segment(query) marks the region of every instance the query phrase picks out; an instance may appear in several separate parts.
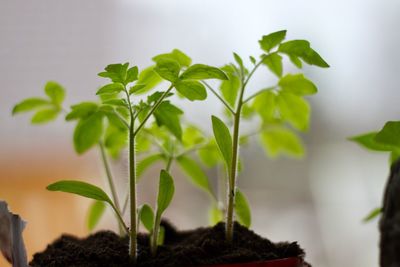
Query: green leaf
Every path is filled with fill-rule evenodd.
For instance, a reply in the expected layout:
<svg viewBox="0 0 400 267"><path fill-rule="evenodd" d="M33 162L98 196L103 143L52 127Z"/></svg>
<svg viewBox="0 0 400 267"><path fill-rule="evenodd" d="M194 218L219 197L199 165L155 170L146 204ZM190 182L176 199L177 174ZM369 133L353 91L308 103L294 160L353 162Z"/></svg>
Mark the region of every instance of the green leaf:
<svg viewBox="0 0 400 267"><path fill-rule="evenodd" d="M219 148L222 155L225 160L227 168L229 169L231 165L232 157L232 138L229 131L228 127L217 117L216 116L212 116L212 120L213 132L217 143Z"/></svg>
<svg viewBox="0 0 400 267"><path fill-rule="evenodd" d="M175 82L178 78L180 70L181 67L177 61L163 58L158 60L156 66L154 70L157 74L166 80L173 82Z"/></svg>
<svg viewBox="0 0 400 267"><path fill-rule="evenodd" d="M127 71L129 64L130 63L126 63L124 64L112 64L108 65L105 69L105 72L102 72L98 74L101 77L109 78L115 83L119 83L126 84L125 81L127 77Z"/></svg>
<svg viewBox="0 0 400 267"><path fill-rule="evenodd" d="M179 116L183 114L183 111L178 108L170 103L169 101L163 101L155 111L154 114L157 124L160 126L164 125L165 126L169 129L171 133L175 135L178 140L182 140L182 128L181 128Z"/></svg>
<svg viewBox="0 0 400 267"><path fill-rule="evenodd" d="M80 119L87 118L98 110L98 104L93 102L84 102L71 106L71 112L68 113L66 117L67 122L68 121L76 119Z"/></svg>
<svg viewBox="0 0 400 267"><path fill-rule="evenodd" d="M400 157L400 150L397 149L393 151L390 154L390 165L396 162Z"/></svg>
<svg viewBox="0 0 400 267"><path fill-rule="evenodd" d="M271 121L274 117L276 109L277 104L276 101L277 96L273 91L267 90L257 96L254 100L252 104L252 106L256 112L260 115L263 120L263 121L267 122Z"/></svg>
<svg viewBox="0 0 400 267"><path fill-rule="evenodd" d="M135 66L130 68L127 70L127 75L125 80L125 84L127 84L137 80L138 78L138 68L139 67Z"/></svg>
<svg viewBox="0 0 400 267"><path fill-rule="evenodd" d="M278 106L282 119L288 122L295 128L301 131L307 131L309 127L310 115L310 106L306 100L299 96L281 91L277 97L277 102Z"/></svg>
<svg viewBox="0 0 400 267"><path fill-rule="evenodd" d="M129 91L129 93L130 95L139 92L147 86L144 84L137 84L133 86L132 86Z"/></svg>
<svg viewBox="0 0 400 267"><path fill-rule="evenodd" d="M148 204L145 204L140 208L139 213L139 219L148 232L150 233L153 231L154 227L154 213L152 209Z"/></svg>
<svg viewBox="0 0 400 267"><path fill-rule="evenodd" d="M328 63L315 51L314 51L311 47L308 52L302 57L303 60L310 65L315 65L321 67L326 68L330 67Z"/></svg>
<svg viewBox="0 0 400 267"><path fill-rule="evenodd" d="M157 240L157 246L160 246L164 244L165 238L165 228L162 226L160 226L158 235Z"/></svg>
<svg viewBox="0 0 400 267"><path fill-rule="evenodd" d="M265 150L267 154L271 157L276 157L281 154L293 157L299 158L304 155L304 148L300 139L294 133L287 129L280 127L275 127L277 128L272 128L265 131L261 134L261 140Z"/></svg>
<svg viewBox="0 0 400 267"><path fill-rule="evenodd" d="M288 74L286 75L280 79L279 83L278 83L282 90L295 94L300 95L309 95L317 93L317 87L311 81L306 78L305 78L303 74Z"/></svg>
<svg viewBox="0 0 400 267"><path fill-rule="evenodd" d="M319 54L310 47L310 43L308 41L304 40L293 40L281 44L279 47L278 51L286 54L290 57L295 57L303 59L304 61L310 65L314 65L325 68L330 66L322 59L322 58Z"/></svg>
<svg viewBox="0 0 400 267"><path fill-rule="evenodd" d="M87 226L89 231L94 231L92 230L96 227L104 213L106 207L105 202L101 201L94 201L91 205L88 212L87 221Z"/></svg>
<svg viewBox="0 0 400 267"><path fill-rule="evenodd" d="M145 171L150 167L157 162L161 160L164 160L164 158L163 154L154 154L141 159L137 165L137 180L139 180L142 176Z"/></svg>
<svg viewBox="0 0 400 267"><path fill-rule="evenodd" d="M375 140L376 141L382 144L393 146L399 148L400 148L400 121L388 121L384 126L376 135Z"/></svg>
<svg viewBox="0 0 400 267"><path fill-rule="evenodd" d="M256 63L256 59L252 56L249 57L249 58L252 64L255 65Z"/></svg>
<svg viewBox="0 0 400 267"><path fill-rule="evenodd" d="M222 221L223 221L224 216L223 213L216 203L214 203L209 210L209 221L211 226L213 226L217 224Z"/></svg>
<svg viewBox="0 0 400 267"><path fill-rule="evenodd" d="M136 94L139 94L147 92L152 89L159 84L162 80L160 76L154 71L155 66L151 66L144 69L140 72L137 84L143 84L146 86L145 87L139 90L135 91Z"/></svg>
<svg viewBox="0 0 400 267"><path fill-rule="evenodd" d="M228 65L227 65L222 68L226 73L229 79L227 80L223 80L220 85L220 90L222 94L222 96L232 107L235 106L236 101L241 84L239 77L235 74L235 70L232 66Z"/></svg>
<svg viewBox="0 0 400 267"><path fill-rule="evenodd" d="M195 145L201 144L205 139L204 135L201 131L201 130L194 126L190 125L191 126L186 127L184 131L183 130L182 141L185 148L190 148Z"/></svg>
<svg viewBox="0 0 400 267"><path fill-rule="evenodd" d="M248 228L251 226L251 210L246 197L239 189L236 190L235 205L235 210L239 223Z"/></svg>
<svg viewBox="0 0 400 267"><path fill-rule="evenodd" d="M245 68L243 64L243 60L241 58L238 54L234 52L234 54L233 52L234 58L237 64L238 64L240 68L244 73Z"/></svg>
<svg viewBox="0 0 400 267"><path fill-rule="evenodd" d="M85 182L72 180L62 180L64 181L59 181L48 186L47 185L47 190L52 191L59 191L78 195L92 199L107 202L113 206L111 199L107 195L102 189L94 185Z"/></svg>
<svg viewBox="0 0 400 267"><path fill-rule="evenodd" d="M40 98L27 98L14 106L12 113L13 115L19 113L30 111L49 105L50 103L48 100Z"/></svg>
<svg viewBox="0 0 400 267"><path fill-rule="evenodd" d="M162 214L165 210L166 210L170 203L173 197L175 188L173 179L167 171L163 170L161 170L159 184L159 188L157 202L157 214L160 219Z"/></svg>
<svg viewBox="0 0 400 267"><path fill-rule="evenodd" d="M172 52L158 55L154 57L153 56L153 61L156 62L161 59L168 59L177 61L180 65L181 66L187 67L190 66L191 62L191 58L189 57L181 51L177 49L174 49Z"/></svg>
<svg viewBox="0 0 400 267"><path fill-rule="evenodd" d="M96 95L105 94L116 94L121 92L124 88L123 84L119 83L110 83L112 84L108 84L102 87L97 91Z"/></svg>
<svg viewBox="0 0 400 267"><path fill-rule="evenodd" d="M190 179L190 180L194 185L203 190L211 195L213 195L212 190L210 186L208 178L206 174L198 164L197 162L190 158L186 156L183 155L179 157L178 156L177 161L178 165L180 166L182 170Z"/></svg>
<svg viewBox="0 0 400 267"><path fill-rule="evenodd" d="M221 70L215 67L210 66L202 64L194 64L187 69L181 74L180 78L181 80L190 79L200 80L209 79L214 79L227 80L228 78L226 74Z"/></svg>
<svg viewBox="0 0 400 267"><path fill-rule="evenodd" d="M35 113L31 120L31 123L34 124L39 124L46 123L55 119L56 119L59 113L59 110L54 108L50 108L48 109L40 110Z"/></svg>
<svg viewBox="0 0 400 267"><path fill-rule="evenodd" d="M197 155L198 153L199 158L205 166L210 167L208 168L214 167L223 161L221 154L215 140L213 138L208 144L201 148L197 150Z"/></svg>
<svg viewBox="0 0 400 267"><path fill-rule="evenodd" d="M286 35L286 30L281 30L283 31L278 31L262 37L262 38L259 42L261 49L262 49L268 53L269 53L270 50L279 44L285 39Z"/></svg>
<svg viewBox="0 0 400 267"><path fill-rule="evenodd" d="M128 108L128 105L126 100L124 99L112 99L104 101L103 100L103 104L109 105L122 107L127 108Z"/></svg>
<svg viewBox="0 0 400 267"><path fill-rule="evenodd" d="M302 68L302 61L297 57L293 55L290 55L289 58L292 63L298 68Z"/></svg>
<svg viewBox="0 0 400 267"><path fill-rule="evenodd" d="M51 99L52 103L57 104L55 105L60 106L63 101L64 101L65 97L65 91L63 87L59 84L58 83L53 81L48 81L50 82L47 82L44 89L47 96Z"/></svg>
<svg viewBox="0 0 400 267"><path fill-rule="evenodd" d="M363 218L363 222L365 223L369 222L379 216L382 212L382 208L381 207L377 207L379 208L376 208L369 212L368 215Z"/></svg>
<svg viewBox="0 0 400 267"><path fill-rule="evenodd" d="M192 101L197 100L202 100L206 99L207 95L206 89L205 89L204 85L197 81L191 80L184 80L176 83L175 87L179 93L180 93L188 99Z"/></svg>
<svg viewBox="0 0 400 267"><path fill-rule="evenodd" d="M279 77L283 76L282 75L283 70L282 63L282 57L276 52L263 57L263 64L265 64L271 71L272 72Z"/></svg>
<svg viewBox="0 0 400 267"><path fill-rule="evenodd" d="M74 146L77 153L81 154L85 152L93 146L98 143L102 135L103 129L103 120L102 116L98 113L93 113L90 117L80 120L75 128L73 140L74 140Z"/></svg>
<svg viewBox="0 0 400 267"><path fill-rule="evenodd" d="M128 140L128 133L127 129L122 129L114 125L115 124L110 124L107 128L104 138L104 144L107 149L108 153L115 159L119 158L120 155L122 150L127 146Z"/></svg>
<svg viewBox="0 0 400 267"><path fill-rule="evenodd" d="M359 135L349 138L349 140L353 141L366 148L371 150L378 151L392 151L399 148L394 146L382 143L376 142L375 138L378 132L370 132L363 134Z"/></svg>

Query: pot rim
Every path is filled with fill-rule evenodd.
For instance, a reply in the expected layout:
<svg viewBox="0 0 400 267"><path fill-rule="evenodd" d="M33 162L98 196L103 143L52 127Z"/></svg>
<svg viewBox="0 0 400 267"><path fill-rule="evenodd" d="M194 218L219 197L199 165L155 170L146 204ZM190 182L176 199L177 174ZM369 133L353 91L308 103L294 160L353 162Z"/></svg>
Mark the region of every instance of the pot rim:
<svg viewBox="0 0 400 267"><path fill-rule="evenodd" d="M291 258L286 258L273 260L261 261L245 263L220 264L218 264L203 266L201 267L302 267L304 262L302 258L300 257L289 257Z"/></svg>

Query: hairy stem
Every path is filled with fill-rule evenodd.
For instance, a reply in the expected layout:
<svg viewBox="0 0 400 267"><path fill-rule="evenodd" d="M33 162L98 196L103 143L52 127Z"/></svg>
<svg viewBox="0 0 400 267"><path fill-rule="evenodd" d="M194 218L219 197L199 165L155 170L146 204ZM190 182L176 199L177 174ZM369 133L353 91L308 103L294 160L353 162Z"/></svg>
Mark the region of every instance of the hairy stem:
<svg viewBox="0 0 400 267"><path fill-rule="evenodd" d="M130 206L130 241L129 252L135 263L136 262L137 256L137 213L136 190L136 170L135 147L134 123L134 118L132 115L131 120L129 134L129 173L130 177L129 182Z"/></svg>

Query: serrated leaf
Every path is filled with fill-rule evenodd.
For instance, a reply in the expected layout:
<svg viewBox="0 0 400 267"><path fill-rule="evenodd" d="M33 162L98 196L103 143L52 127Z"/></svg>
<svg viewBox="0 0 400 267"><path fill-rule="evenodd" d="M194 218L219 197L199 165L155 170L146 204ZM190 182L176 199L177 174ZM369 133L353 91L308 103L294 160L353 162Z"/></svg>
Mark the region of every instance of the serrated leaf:
<svg viewBox="0 0 400 267"><path fill-rule="evenodd" d="M283 76L282 75L283 70L282 63L282 57L276 52L265 56L263 59L263 64L265 64L271 71L272 72L279 77Z"/></svg>
<svg viewBox="0 0 400 267"><path fill-rule="evenodd" d="M163 101L155 111L154 114L157 124L160 126L164 125L165 126L169 129L171 133L175 135L178 140L182 140L182 130L179 117L183 114L183 111L178 108L170 103L169 101Z"/></svg>
<svg viewBox="0 0 400 267"><path fill-rule="evenodd" d="M157 201L157 213L159 218L161 218L162 213L166 210L169 205L170 204L174 194L175 188L173 179L167 171L163 170L161 170L159 183L159 187Z"/></svg>
<svg viewBox="0 0 400 267"><path fill-rule="evenodd" d="M220 88L219 88L225 101L227 101L231 106L231 107L235 106L236 101L241 84L241 82L239 78L235 73L235 71L233 67L229 65L227 65L222 68L226 73L229 79L221 81Z"/></svg>
<svg viewBox="0 0 400 267"><path fill-rule="evenodd" d="M258 95L254 100L252 104L252 106L256 112L260 115L263 120L263 121L267 122L273 119L276 109L277 103L276 99L277 97L275 93L271 91L268 90Z"/></svg>
<svg viewBox="0 0 400 267"><path fill-rule="evenodd" d="M93 102L84 102L71 106L71 112L68 113L66 117L66 120L69 121L71 120L85 118L91 115L97 111L98 109L98 104Z"/></svg>
<svg viewBox="0 0 400 267"><path fill-rule="evenodd" d="M277 97L277 103L280 114L282 119L288 122L295 128L301 131L307 131L309 127L310 115L311 108L306 100L299 96L290 93L280 92Z"/></svg>
<svg viewBox="0 0 400 267"><path fill-rule="evenodd" d="M40 98L32 97L34 98L28 98L15 105L12 111L12 113L13 115L19 113L30 111L37 109L50 104L50 103L48 100Z"/></svg>
<svg viewBox="0 0 400 267"><path fill-rule="evenodd" d="M357 143L365 148L376 151L391 151L396 149L400 149L398 147L382 143L376 142L375 138L378 132L371 132L359 135L350 138L348 139Z"/></svg>
<svg viewBox="0 0 400 267"><path fill-rule="evenodd" d="M186 156L183 155L179 157L178 156L177 161L178 165L180 166L182 170L188 177L193 184L211 195L213 195L212 190L210 186L209 181L207 176L200 166L199 166L197 162L190 158Z"/></svg>
<svg viewBox="0 0 400 267"><path fill-rule="evenodd" d="M153 231L154 227L154 213L152 209L148 204L145 204L140 208L139 213L139 219L148 232L150 233Z"/></svg>
<svg viewBox="0 0 400 267"><path fill-rule="evenodd" d="M156 68L155 66L154 70L159 76L166 80L173 82L175 82L178 78L180 70L181 67L177 61L169 59L162 58L157 61Z"/></svg>
<svg viewBox="0 0 400 267"><path fill-rule="evenodd" d="M74 143L74 147L77 153L81 154L85 152L93 146L98 143L102 135L103 131L103 118L99 113L95 113L88 117L84 119L80 119L74 131L74 138L73 136Z"/></svg>
<svg viewBox="0 0 400 267"><path fill-rule="evenodd" d="M259 42L261 49L262 49L268 53L269 53L270 50L275 47L279 44L285 39L286 35L286 30L281 30L283 31L279 31L263 36L262 38Z"/></svg>
<svg viewBox="0 0 400 267"><path fill-rule="evenodd" d="M47 186L47 190L52 191L58 191L75 194L95 200L104 201L113 205L111 200L105 192L100 188L94 185L85 182L72 180L62 180Z"/></svg>
<svg viewBox="0 0 400 267"><path fill-rule="evenodd" d="M59 113L59 110L54 108L48 108L50 109L45 109L37 111L32 118L31 121L32 124L42 124L56 119Z"/></svg>
<svg viewBox="0 0 400 267"><path fill-rule="evenodd" d="M251 226L251 210L246 197L239 189L236 190L235 205L235 210L239 223L248 228Z"/></svg>
<svg viewBox="0 0 400 267"><path fill-rule="evenodd" d="M280 155L280 154L298 158L304 155L304 148L301 141L298 136L289 130L281 127L275 127L277 128L272 128L265 131L261 134L261 140L264 148L268 156L272 157L276 157Z"/></svg>
<svg viewBox="0 0 400 267"><path fill-rule="evenodd" d="M240 69L244 71L245 68L243 64L243 60L241 58L238 54L234 52L234 54L233 52L234 58L237 64L239 65Z"/></svg>
<svg viewBox="0 0 400 267"><path fill-rule="evenodd" d="M190 66L191 62L191 58L181 51L177 49L174 49L172 52L158 55L152 58L154 59L151 59L155 62L156 62L161 59L168 59L177 61L180 65L181 66L187 67Z"/></svg>
<svg viewBox="0 0 400 267"><path fill-rule="evenodd" d="M133 86L132 86L129 91L130 96L132 94L134 94L140 91L146 87L146 85L144 84L137 84Z"/></svg>
<svg viewBox="0 0 400 267"><path fill-rule="evenodd" d="M205 88L204 85L197 81L193 80L184 80L176 83L175 86L176 90L188 99L192 101L197 100L203 100L207 98L207 93Z"/></svg>
<svg viewBox="0 0 400 267"><path fill-rule="evenodd" d="M377 207L379 208L376 208L371 211L363 218L363 222L365 223L369 222L379 216L382 212L382 208L381 207Z"/></svg>
<svg viewBox="0 0 400 267"><path fill-rule="evenodd" d="M152 89L156 86L161 82L162 82L162 78L154 71L155 66L151 66L142 70L139 75L138 79L137 84L143 84L146 86L145 87L139 90L135 91L136 94L141 94L147 92Z"/></svg>
<svg viewBox="0 0 400 267"><path fill-rule="evenodd" d="M108 65L105 69L105 72L102 72L98 74L101 77L109 78L115 83L120 83L125 84L125 82L127 75L127 71L129 64L129 63L122 64L118 63L119 64L112 64Z"/></svg>
<svg viewBox="0 0 400 267"><path fill-rule="evenodd" d="M232 138L229 130L227 126L217 117L216 116L212 116L212 123L213 131L217 144L224 159L227 167L229 169L231 165L232 157Z"/></svg>
<svg viewBox="0 0 400 267"><path fill-rule="evenodd" d="M393 146L399 148L400 148L400 121L388 121L384 126L376 135L375 137L375 141L380 143L383 144Z"/></svg>
<svg viewBox="0 0 400 267"><path fill-rule="evenodd" d="M310 65L315 65L321 67L326 68L330 67L328 63L314 50L311 47L306 54L302 57L303 60Z"/></svg>
<svg viewBox="0 0 400 267"><path fill-rule="evenodd" d="M214 203L209 210L209 221L211 226L213 226L217 224L222 221L223 221L224 216L222 211L219 209L218 205Z"/></svg>
<svg viewBox="0 0 400 267"><path fill-rule="evenodd" d="M291 40L280 45L278 51L286 54L290 57L292 56L297 57L302 59L307 63L311 65L314 65L325 68L330 66L322 59L322 58L319 54L310 47L310 43L308 41L304 40Z"/></svg>
<svg viewBox="0 0 400 267"><path fill-rule="evenodd" d="M143 174L146 170L157 162L163 160L164 160L164 156L161 154L155 154L145 157L138 162L137 167L137 183Z"/></svg>
<svg viewBox="0 0 400 267"><path fill-rule="evenodd" d="M124 88L123 84L119 83L112 83L101 87L97 92L96 95L107 94L116 94L121 92Z"/></svg>
<svg viewBox="0 0 400 267"><path fill-rule="evenodd" d="M135 66L130 68L127 70L127 75L125 80L125 84L127 84L137 80L138 78L138 68L139 67Z"/></svg>
<svg viewBox="0 0 400 267"><path fill-rule="evenodd" d="M88 212L87 219L87 226L89 231L93 231L93 230L98 224L105 211L106 206L104 201L94 201L91 205Z"/></svg>
<svg viewBox="0 0 400 267"><path fill-rule="evenodd" d="M287 91L287 92L299 95L309 95L317 93L317 88L314 83L306 78L305 78L303 74L288 74L286 75L280 79L279 83L278 83L282 90Z"/></svg>
<svg viewBox="0 0 400 267"><path fill-rule="evenodd" d="M194 64L188 68L181 74L180 78L181 80L190 79L200 80L209 79L214 79L227 80L228 78L226 74L221 70L218 68L202 64Z"/></svg>
<svg viewBox="0 0 400 267"><path fill-rule="evenodd" d="M65 90L61 85L56 82L52 81L50 81L46 83L44 90L46 94L50 99L52 102L58 106L64 101L65 97Z"/></svg>

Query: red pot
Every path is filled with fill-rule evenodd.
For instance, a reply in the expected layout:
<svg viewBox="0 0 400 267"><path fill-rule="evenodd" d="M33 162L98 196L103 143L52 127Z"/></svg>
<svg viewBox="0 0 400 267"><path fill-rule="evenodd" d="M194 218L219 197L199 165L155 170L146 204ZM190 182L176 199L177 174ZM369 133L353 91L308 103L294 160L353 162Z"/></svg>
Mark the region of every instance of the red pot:
<svg viewBox="0 0 400 267"><path fill-rule="evenodd" d="M305 267L303 260L299 258L286 258L284 259L274 260L262 262L246 263L226 264L219 265L203 266L206 267Z"/></svg>

